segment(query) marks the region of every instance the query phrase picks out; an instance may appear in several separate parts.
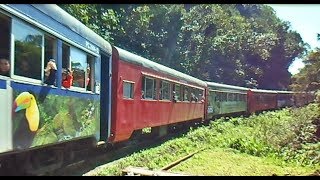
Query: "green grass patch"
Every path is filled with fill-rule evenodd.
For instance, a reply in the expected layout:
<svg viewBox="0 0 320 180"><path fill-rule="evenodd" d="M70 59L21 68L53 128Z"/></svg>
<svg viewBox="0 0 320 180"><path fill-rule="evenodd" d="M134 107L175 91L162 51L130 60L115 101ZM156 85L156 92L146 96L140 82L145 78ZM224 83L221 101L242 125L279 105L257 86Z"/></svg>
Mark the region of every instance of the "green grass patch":
<svg viewBox="0 0 320 180"><path fill-rule="evenodd" d="M141 167L145 167L152 170L158 170L176 160L205 147L207 150L196 155L191 159L172 169L195 175L305 175L310 174L320 169L320 145L319 138L315 135L318 127L320 126L320 110L318 105L314 104L310 105L302 108L293 109L289 108L273 112L265 112L258 115L253 115L247 118L242 117L232 118L221 118L212 122L208 126L192 129L187 134L182 137L168 141L157 147L144 150L100 167L88 173L87 175L121 175L121 170L129 166Z"/></svg>
<svg viewBox="0 0 320 180"><path fill-rule="evenodd" d="M272 158L261 157L257 157L242 153L237 152L232 149L210 149L201 152L195 155L191 158L181 163L170 170L172 172L178 172L186 174L195 175L218 176L269 176L276 175L281 176L288 175L292 176L293 175L297 176L302 175L308 175L314 172L312 168L296 166L292 165L286 164L286 166L277 165Z"/></svg>

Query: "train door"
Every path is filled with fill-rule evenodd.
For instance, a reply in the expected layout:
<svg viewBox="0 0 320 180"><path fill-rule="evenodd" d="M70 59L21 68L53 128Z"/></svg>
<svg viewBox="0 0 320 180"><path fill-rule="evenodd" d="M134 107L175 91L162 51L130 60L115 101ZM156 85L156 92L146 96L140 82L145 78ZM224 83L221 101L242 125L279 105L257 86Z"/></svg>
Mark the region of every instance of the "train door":
<svg viewBox="0 0 320 180"><path fill-rule="evenodd" d="M101 56L101 66L100 64L101 70L101 75L100 102L100 113L101 111L100 120L100 140L102 141L106 141L110 135L110 131L111 125L110 127L111 119L111 70L112 66L111 65L112 60L111 56L102 53Z"/></svg>

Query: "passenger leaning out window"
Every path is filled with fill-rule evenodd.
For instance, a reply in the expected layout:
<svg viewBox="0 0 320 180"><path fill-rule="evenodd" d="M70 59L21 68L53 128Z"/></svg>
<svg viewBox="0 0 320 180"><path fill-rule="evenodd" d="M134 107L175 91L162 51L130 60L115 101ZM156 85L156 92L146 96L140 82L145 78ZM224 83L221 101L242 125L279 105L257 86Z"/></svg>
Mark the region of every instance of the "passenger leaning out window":
<svg viewBox="0 0 320 180"><path fill-rule="evenodd" d="M54 59L50 59L48 63L47 64L45 71L45 80L44 82L48 85L54 85L56 77L56 73L57 69L56 64Z"/></svg>
<svg viewBox="0 0 320 180"><path fill-rule="evenodd" d="M68 69L64 69L62 75L62 86L65 88L70 88L72 84L73 80L73 76L71 71Z"/></svg>

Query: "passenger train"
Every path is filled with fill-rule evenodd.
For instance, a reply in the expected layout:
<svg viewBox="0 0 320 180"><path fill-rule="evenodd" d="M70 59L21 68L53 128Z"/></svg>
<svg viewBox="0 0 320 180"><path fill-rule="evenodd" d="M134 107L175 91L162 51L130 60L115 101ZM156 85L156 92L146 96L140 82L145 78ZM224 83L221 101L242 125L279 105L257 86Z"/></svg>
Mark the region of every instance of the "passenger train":
<svg viewBox="0 0 320 180"><path fill-rule="evenodd" d="M1 39L0 50L0 59L7 59L10 66L10 72L0 75L0 172L11 170L17 163L29 169L47 166L48 159L53 159L56 164L71 158L73 148L79 144L83 146L95 146L98 142L113 143L126 141L136 134L141 134L144 129L148 128L160 135L165 135L169 128L187 122L199 122L213 119L218 116L236 113L251 113L294 105L299 100L299 106L309 103L313 100L313 94L284 91L259 90L204 81L159 64L112 45L56 5L36 4L0 4L0 35ZM50 59L54 59L56 64L54 85L45 84L46 66ZM74 77L70 88L62 87L63 77L62 72L68 68ZM93 143L79 143L85 139L90 139Z"/></svg>

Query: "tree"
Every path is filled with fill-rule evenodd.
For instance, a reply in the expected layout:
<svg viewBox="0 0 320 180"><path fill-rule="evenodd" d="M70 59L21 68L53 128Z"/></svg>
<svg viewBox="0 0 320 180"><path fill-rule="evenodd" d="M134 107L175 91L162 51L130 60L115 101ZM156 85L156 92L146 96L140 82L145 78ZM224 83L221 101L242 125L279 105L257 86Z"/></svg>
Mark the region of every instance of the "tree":
<svg viewBox="0 0 320 180"><path fill-rule="evenodd" d="M320 89L320 48L316 48L315 50L311 51L303 61L305 63L305 67L297 74L293 76L292 81L291 88L296 91L316 91Z"/></svg>
<svg viewBox="0 0 320 180"><path fill-rule="evenodd" d="M149 5L141 4L134 5L130 4L122 5L100 4L87 5L81 4L59 5L108 41L117 46L161 64L204 80L241 86L245 86L254 79L259 88L272 89L287 89L290 82L290 74L287 69L294 59L305 54L307 45L302 40L298 33L290 29L290 24L279 19L272 8L266 5L256 4L195 4L189 5L153 4Z"/></svg>

